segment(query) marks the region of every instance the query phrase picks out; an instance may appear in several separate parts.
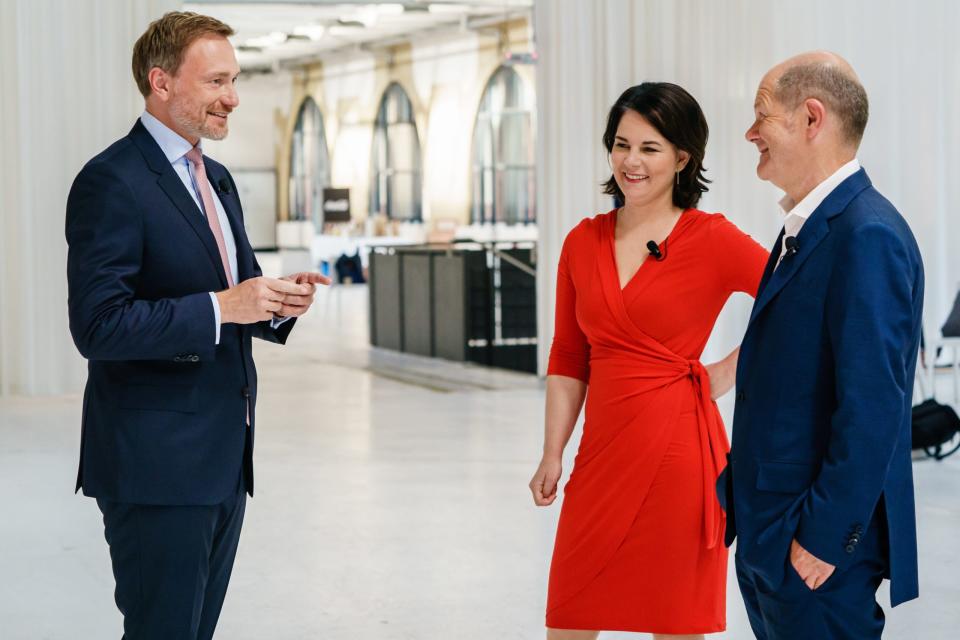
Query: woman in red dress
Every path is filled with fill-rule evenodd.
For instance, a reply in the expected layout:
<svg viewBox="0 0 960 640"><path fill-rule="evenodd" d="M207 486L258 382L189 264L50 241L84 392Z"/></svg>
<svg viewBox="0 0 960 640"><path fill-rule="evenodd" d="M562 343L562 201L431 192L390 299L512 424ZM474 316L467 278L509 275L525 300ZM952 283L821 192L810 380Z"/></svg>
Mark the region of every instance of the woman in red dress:
<svg viewBox="0 0 960 640"><path fill-rule="evenodd" d="M544 456L530 484L536 505L547 506L556 499L562 456L586 397L585 423L573 471L565 488L550 574L546 621L548 640L595 639L601 629L653 633L656 638L702 638L702 634L724 631L727 552L722 540L725 520L713 487L726 459L729 444L714 399L733 387L738 349L716 364L705 366L698 360L727 297L737 290L755 295L769 253L721 215L694 209L706 187L702 164L708 131L700 106L683 88L667 83L645 83L628 89L612 107L603 139L613 172L604 192L621 198L625 206L583 221L566 237L558 268L555 333L548 366Z"/></svg>

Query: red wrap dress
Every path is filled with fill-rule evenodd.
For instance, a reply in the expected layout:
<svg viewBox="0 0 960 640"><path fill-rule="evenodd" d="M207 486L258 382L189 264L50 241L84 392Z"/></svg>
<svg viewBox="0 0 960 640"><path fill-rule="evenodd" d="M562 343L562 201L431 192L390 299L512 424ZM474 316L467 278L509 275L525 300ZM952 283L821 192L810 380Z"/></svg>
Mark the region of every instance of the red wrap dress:
<svg viewBox="0 0 960 640"><path fill-rule="evenodd" d="M713 488L726 460L729 444L716 404L710 399L709 378L699 359L722 307L734 291L755 295L769 253L720 214L686 209L661 249L666 258L659 262L649 256L621 291L614 248L616 210L582 221L565 239L558 270L555 332L547 373L577 378L588 384L583 432L572 475L566 485L550 572L546 626L561 629L617 630L672 634L710 633L724 630L727 552L723 544L724 517Z"/></svg>

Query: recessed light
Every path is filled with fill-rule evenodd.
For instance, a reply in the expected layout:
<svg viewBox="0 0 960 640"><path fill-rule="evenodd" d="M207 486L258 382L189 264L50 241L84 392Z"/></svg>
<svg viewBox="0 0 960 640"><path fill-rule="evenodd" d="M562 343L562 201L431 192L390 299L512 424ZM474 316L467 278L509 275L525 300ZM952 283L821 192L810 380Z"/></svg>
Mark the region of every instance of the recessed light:
<svg viewBox="0 0 960 640"><path fill-rule="evenodd" d="M249 46L254 47L267 48L279 45L283 43L288 39L288 35L286 33L279 31L275 31L265 35L247 39L243 44Z"/></svg>

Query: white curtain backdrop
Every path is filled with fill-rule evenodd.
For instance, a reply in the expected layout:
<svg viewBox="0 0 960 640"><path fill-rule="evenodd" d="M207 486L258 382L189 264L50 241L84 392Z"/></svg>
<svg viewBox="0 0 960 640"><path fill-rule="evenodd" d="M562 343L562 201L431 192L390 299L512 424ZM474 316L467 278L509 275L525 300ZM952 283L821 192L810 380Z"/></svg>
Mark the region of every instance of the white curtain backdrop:
<svg viewBox="0 0 960 640"><path fill-rule="evenodd" d="M859 157L876 187L900 209L918 238L926 268L925 326L928 339L937 336L960 283L960 124L960 51L955 30L960 21L960 4L951 0L927 0L912 3L890 0L810 0L804 3L764 0L597 0L535 0L535 26L538 50L538 216L541 237L539 266L540 364L543 373L552 335L557 260L564 235L581 219L613 207L597 186L610 175L600 139L609 107L625 88L646 80L676 82L698 98L711 129L705 164L713 184L701 203L703 210L722 212L766 246L771 246L782 224L776 205L781 192L755 178L756 150L742 136L752 121L752 106L757 83L768 68L791 55L811 49L830 49L848 58L862 79L870 100L870 119ZM703 359L718 359L741 340L752 301L744 296L733 299L721 316Z"/></svg>
<svg viewBox="0 0 960 640"><path fill-rule="evenodd" d="M67 326L66 245L63 232L66 197L73 178L87 160L127 132L144 105L130 71L132 46L151 20L182 5L175 0L0 0L0 393L49 394L80 390L83 378L83 363L73 346Z"/></svg>

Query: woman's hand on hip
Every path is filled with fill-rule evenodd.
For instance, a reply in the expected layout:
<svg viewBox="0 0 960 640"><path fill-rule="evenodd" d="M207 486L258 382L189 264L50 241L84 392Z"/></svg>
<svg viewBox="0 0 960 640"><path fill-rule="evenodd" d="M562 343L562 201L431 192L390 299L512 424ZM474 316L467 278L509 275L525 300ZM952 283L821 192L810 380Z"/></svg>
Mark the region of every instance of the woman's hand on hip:
<svg viewBox="0 0 960 640"><path fill-rule="evenodd" d="M733 388L736 381L736 371L739 352L739 346L725 358L718 362L705 366L709 379L712 400L716 400L724 395Z"/></svg>
<svg viewBox="0 0 960 640"><path fill-rule="evenodd" d="M709 375L710 391L711 399L715 400L726 394L732 387L734 383L734 376L723 362L720 362L704 366Z"/></svg>
<svg viewBox="0 0 960 640"><path fill-rule="evenodd" d="M529 487L533 495L534 502L538 506L548 506L553 503L557 496L558 483L562 472L562 462L560 458L544 457L541 461L537 470L530 482Z"/></svg>

